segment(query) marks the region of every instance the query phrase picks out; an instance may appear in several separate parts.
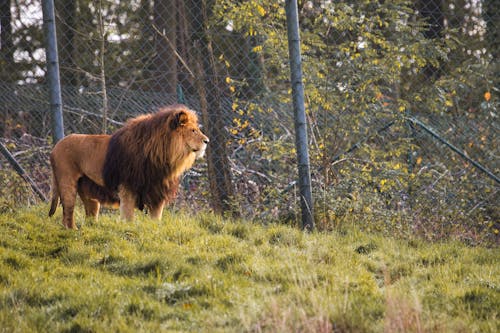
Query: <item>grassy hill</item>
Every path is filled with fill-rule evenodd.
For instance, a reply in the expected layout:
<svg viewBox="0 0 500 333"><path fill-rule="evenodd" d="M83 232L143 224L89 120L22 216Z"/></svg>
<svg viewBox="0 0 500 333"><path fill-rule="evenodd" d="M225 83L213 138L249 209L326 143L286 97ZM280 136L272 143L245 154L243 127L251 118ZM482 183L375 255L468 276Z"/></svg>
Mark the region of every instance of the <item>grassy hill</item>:
<svg viewBox="0 0 500 333"><path fill-rule="evenodd" d="M140 216L134 223L119 222L115 213L103 215L98 223L85 221L81 215L76 219L83 224L78 232L65 230L60 225L60 208L54 219L48 219L46 205L0 215L0 332L156 332L160 331L255 332L498 332L500 301L500 252L498 248L469 247L457 242L429 243L417 239L399 240L361 232L351 225L335 232L305 234L293 228L275 225L264 226L242 221L233 222L208 214L166 213L161 223Z"/></svg>

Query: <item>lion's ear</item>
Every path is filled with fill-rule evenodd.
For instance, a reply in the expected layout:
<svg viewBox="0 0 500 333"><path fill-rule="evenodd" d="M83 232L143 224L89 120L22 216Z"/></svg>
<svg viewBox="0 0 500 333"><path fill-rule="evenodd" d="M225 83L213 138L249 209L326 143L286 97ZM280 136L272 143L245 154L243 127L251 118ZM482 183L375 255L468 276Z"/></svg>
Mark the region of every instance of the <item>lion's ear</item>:
<svg viewBox="0 0 500 333"><path fill-rule="evenodd" d="M182 111L181 111L174 115L174 119L172 119L171 124L171 129L173 130L181 126L185 125L188 121L188 116L186 112Z"/></svg>

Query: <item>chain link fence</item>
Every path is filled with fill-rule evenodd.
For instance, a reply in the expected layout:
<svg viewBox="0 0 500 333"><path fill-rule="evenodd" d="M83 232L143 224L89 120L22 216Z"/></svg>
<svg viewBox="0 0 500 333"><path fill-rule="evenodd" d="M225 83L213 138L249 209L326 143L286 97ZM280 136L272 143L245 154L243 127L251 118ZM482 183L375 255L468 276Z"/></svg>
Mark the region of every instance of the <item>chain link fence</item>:
<svg viewBox="0 0 500 333"><path fill-rule="evenodd" d="M499 223L498 104L499 51L499 0L325 1L299 1L300 22L316 226L324 231L351 222L367 228L405 235L416 233L428 238L455 236L473 242L485 240L498 242ZM227 212L263 222L297 223L300 218L292 108L291 104L284 1L137 0L133 1L55 0L65 133L111 133L130 117L155 111L158 107L180 102L199 112L211 142L209 156L184 176L176 206ZM48 197L51 177L47 157L52 145L51 124L45 78L45 56L41 3L29 0L1 1L0 94L0 140ZM24 178L18 177L6 158L0 158L0 210L12 209L14 203L26 205L40 201Z"/></svg>

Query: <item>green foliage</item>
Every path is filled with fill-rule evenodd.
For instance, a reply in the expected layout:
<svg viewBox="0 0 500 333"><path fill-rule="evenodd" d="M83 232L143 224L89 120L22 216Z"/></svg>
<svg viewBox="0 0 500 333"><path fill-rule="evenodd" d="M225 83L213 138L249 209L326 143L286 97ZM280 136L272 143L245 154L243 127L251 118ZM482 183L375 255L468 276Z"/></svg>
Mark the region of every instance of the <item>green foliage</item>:
<svg viewBox="0 0 500 333"><path fill-rule="evenodd" d="M395 1L308 1L299 3L302 58L310 140L310 153L316 214L319 227L328 230L340 225L350 215L363 220L366 228L404 235L416 233L428 238L456 237L474 242L483 240L498 241L498 210L495 206L498 195L493 183L447 150L408 123L408 117L417 116L432 124L454 144L497 174L494 155L498 153L495 124L499 102L491 92L496 89L498 61L494 60L495 44L484 40L481 36L494 34L494 23L490 13L445 1L440 9L448 21L437 36L428 37L429 24L415 1L399 0ZM280 3L259 1L247 2L217 1L213 24L225 25L256 43L253 51L259 54L263 61L262 76L268 89L253 99L237 93L233 97L232 143L243 171L238 177L258 183L264 208L259 217L297 223L297 188L289 188L296 176L294 138L290 130L293 120L290 108L290 94L284 6ZM261 171L273 177L269 185L254 175ZM249 191L244 191L240 203L245 206ZM244 82L234 83L238 89L249 88ZM394 125L382 132L376 132L390 122ZM485 20L490 28L485 32L480 20ZM344 155L355 143L357 150ZM235 65L230 58L229 69Z"/></svg>
<svg viewBox="0 0 500 333"><path fill-rule="evenodd" d="M499 284L498 248L468 247L456 242L426 243L416 239L404 241L362 232L358 227L345 225L337 233L303 233L294 228L276 225L266 227L244 221L232 222L210 214L191 216L180 213L167 213L162 221L156 222L139 215L136 222L128 223L117 220L115 214L104 214L97 223L84 221L81 212L77 211L77 220L82 222L79 232L64 230L59 223L60 213L53 219L46 219L46 206L0 214L0 232L4 235L0 241L0 327L8 332L77 331L207 331L326 332L331 330L366 332L420 331L443 332L467 331L474 332L498 332Z"/></svg>
<svg viewBox="0 0 500 333"><path fill-rule="evenodd" d="M46 140L26 135L21 139L6 139L3 143L30 178L35 181L40 190L46 194L50 191L51 173L48 158L49 144ZM18 207L22 206L24 207L39 203L40 200L27 181L20 175L16 172L14 168L3 155L0 155L0 212L14 211Z"/></svg>
<svg viewBox="0 0 500 333"><path fill-rule="evenodd" d="M17 206L24 205L29 205L37 202L37 199L29 185L11 168L0 169L0 212L5 212L14 211Z"/></svg>

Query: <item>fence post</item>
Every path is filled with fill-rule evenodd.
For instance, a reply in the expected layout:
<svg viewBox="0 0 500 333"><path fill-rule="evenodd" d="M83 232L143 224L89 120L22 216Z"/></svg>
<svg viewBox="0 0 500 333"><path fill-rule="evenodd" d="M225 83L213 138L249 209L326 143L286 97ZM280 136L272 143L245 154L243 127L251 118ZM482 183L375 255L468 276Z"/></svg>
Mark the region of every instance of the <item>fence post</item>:
<svg viewBox="0 0 500 333"><path fill-rule="evenodd" d="M304 89L302 79L301 55L298 16L297 0L286 0L285 5L287 25L288 44L289 50L291 76L292 94L295 123L296 144L299 178L299 187L302 216L302 228L312 230L314 226L312 196L307 133L307 127L304 102Z"/></svg>
<svg viewBox="0 0 500 333"><path fill-rule="evenodd" d="M55 22L55 17L54 0L42 0L42 8L44 25L44 29L46 48L47 77L50 103L50 109L52 116L52 127L54 143L58 141L64 137L64 129L62 111L62 103L59 68L56 31Z"/></svg>

